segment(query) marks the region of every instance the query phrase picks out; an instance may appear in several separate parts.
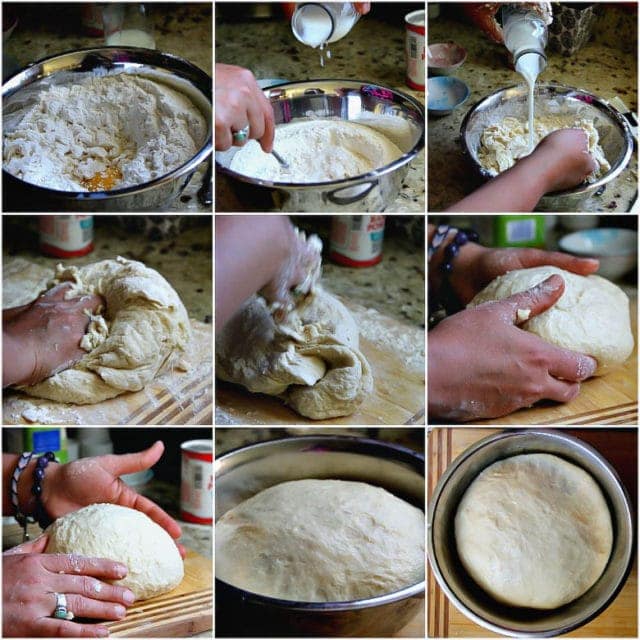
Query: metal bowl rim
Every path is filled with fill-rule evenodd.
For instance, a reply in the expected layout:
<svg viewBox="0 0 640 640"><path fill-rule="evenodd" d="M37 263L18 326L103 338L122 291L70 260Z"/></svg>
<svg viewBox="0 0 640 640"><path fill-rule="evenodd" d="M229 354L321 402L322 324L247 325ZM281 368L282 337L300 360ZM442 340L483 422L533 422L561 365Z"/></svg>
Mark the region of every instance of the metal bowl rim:
<svg viewBox="0 0 640 640"><path fill-rule="evenodd" d="M426 126L424 107L416 98L404 92L374 82L358 81L343 79L324 78L326 79L313 79L302 81L289 81L276 84L263 89L263 93L269 99L268 92L274 89L290 86L301 86L322 83L339 83L359 87L363 85L375 87L390 91L411 103L422 117L422 129L421 136L411 149L389 164L369 172L348 178L321 182L290 183L290 182L271 181L258 178L254 178L236 172L223 165L216 159L216 168L225 174L237 180L251 184L272 188L285 188L291 190L306 190L310 188L332 188L336 190L375 181L381 176L391 173L412 161L424 147Z"/></svg>
<svg viewBox="0 0 640 640"><path fill-rule="evenodd" d="M426 586L426 575L424 580L393 592L365 599L350 601L328 602L314 602L292 601L272 597L248 591L230 584L216 577L216 582L236 593L244 600L279 608L306 611L325 612L364 609L392 603L397 601L424 594ZM214 471L218 470L218 463L242 451L262 448L268 445L294 441L341 441L356 444L376 445L405 455L424 465L425 459L423 455L407 447L393 443L389 443L369 438L354 436L305 435L281 438L244 445L231 450L218 457L214 455ZM421 472L424 476L424 466Z"/></svg>
<svg viewBox="0 0 640 640"><path fill-rule="evenodd" d="M623 131L623 136L625 143L625 151L617 164L595 182L583 184L570 189L546 193L543 197L559 197L580 195L594 191L618 177L627 166L633 152L633 138L628 124L622 115L601 98L583 89L557 83L539 84L539 89L548 87L561 89L565 92L578 92L593 99L614 120L619 124ZM495 177L490 175L473 157L467 147L466 137L468 122L475 111L482 103L502 92L520 87L527 86L521 83L501 88L485 96L472 105L462 121L460 129L460 138L465 150L482 176L489 179Z"/></svg>
<svg viewBox="0 0 640 640"><path fill-rule="evenodd" d="M42 192L43 197L78 200L107 200L138 193L169 182L186 174L193 170L211 154L213 149L213 133L210 121L209 124L209 134L200 148L192 158L168 173L141 184L108 191L84 192L57 190L28 182L2 169L3 175L31 189ZM33 67L58 58L62 58L74 54L113 50L130 51L134 53L141 51L154 53L162 59L169 58L189 67L211 81L211 77L206 72L196 65L177 55L139 47L115 46L103 46L69 50L42 58L27 65L8 78L3 83L2 100L12 95L28 84L9 90L5 86L18 76L24 73ZM199 86L194 86L211 104L211 96L205 93ZM49 74L41 77L48 77L55 74Z"/></svg>
<svg viewBox="0 0 640 640"><path fill-rule="evenodd" d="M635 543L633 511L628 493L615 470L599 451L587 443L575 437L553 430L539 430L517 429L489 435L472 444L453 460L436 484L427 508L427 545L429 562L439 585L456 608L467 617L481 626L494 632L514 637L546 637L560 635L580 627L597 617L613 602L625 584L632 567ZM551 629L532 632L500 626L483 618L463 604L444 579L435 555L432 521L443 489L460 465L480 450L498 441L525 435L533 435L566 441L572 446L585 449L602 464L615 481L616 485L622 496L625 507L625 521L629 524L630 542L625 550L626 562L626 569L619 577L616 585L598 608L586 616L569 625Z"/></svg>

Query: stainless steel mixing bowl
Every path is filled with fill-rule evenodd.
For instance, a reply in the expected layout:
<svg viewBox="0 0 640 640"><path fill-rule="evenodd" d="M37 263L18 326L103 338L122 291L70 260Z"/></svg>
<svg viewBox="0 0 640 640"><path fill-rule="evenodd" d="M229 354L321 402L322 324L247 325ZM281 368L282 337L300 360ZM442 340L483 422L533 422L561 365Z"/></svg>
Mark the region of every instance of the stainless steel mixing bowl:
<svg viewBox="0 0 640 640"><path fill-rule="evenodd" d="M408 449L395 445L362 438L331 436L301 436L261 443L241 448L217 458L214 463L216 480L215 499L216 520L238 503L269 487L286 481L308 478L325 479L330 478L365 482L382 487L420 508L424 509L424 457ZM414 617L424 598L425 581L411 585L399 591L381 596L353 602L317 603L287 601L248 592L216 579L216 637L349 636L386 637L399 630Z"/></svg>
<svg viewBox="0 0 640 640"><path fill-rule="evenodd" d="M552 430L509 430L483 439L471 446L452 462L439 481L428 506L428 552L430 564L441 587L453 604L465 615L478 624L495 632L516 637L544 637L560 635L583 625L601 613L614 599L624 584L633 560L633 519L628 496L616 473L604 458L594 449L580 440ZM609 507L614 531L613 548L607 566L598 581L581 597L559 608L546 611L506 606L494 600L477 586L463 568L457 554L454 533L454 520L458 505L466 489L482 470L498 460L525 453L547 453L557 455L587 471L600 486Z"/></svg>
<svg viewBox="0 0 640 640"><path fill-rule="evenodd" d="M375 118L381 116L394 116L404 121L405 127L403 138L393 140L404 154L392 163L362 175L347 179L314 183L296 183L274 182L252 178L231 170L229 166L238 148L234 147L224 152L216 152L216 166L220 175L225 176L242 209L260 211L273 210L291 212L384 212L398 195L409 164L424 147L425 129L424 108L415 98L396 90L367 82L344 80L312 80L281 84L264 90L274 109L276 125L313 118L330 118L359 122L376 128Z"/></svg>
<svg viewBox="0 0 640 640"><path fill-rule="evenodd" d="M175 55L134 47L105 47L78 50L56 55L32 64L9 79L3 86L3 116L5 124L12 113L41 88L54 84L66 84L86 76L98 68L114 72L135 73L163 83L184 94L200 109L209 124L207 135L199 150L189 161L165 175L144 184L109 191L89 192L72 192L55 190L28 183L3 170L3 211L54 211L99 212L153 211L161 209L173 201L183 191L196 169L212 153L212 82L210 77L198 67Z"/></svg>
<svg viewBox="0 0 640 640"><path fill-rule="evenodd" d="M586 199L592 195L601 193L625 168L629 162L633 149L633 138L627 122L619 113L600 98L583 90L562 85L548 84L538 84L535 90L535 115L574 113L593 120L600 137L600 143L611 168L608 172L593 183L586 183L571 189L551 193L544 196L537 206L537 210L581 212ZM497 91L483 98L468 111L461 125L460 139L466 154L476 173L483 179L488 179L492 176L481 166L478 159L481 136L486 127L508 116L514 116L526 121L528 117L528 87L524 85L514 85Z"/></svg>

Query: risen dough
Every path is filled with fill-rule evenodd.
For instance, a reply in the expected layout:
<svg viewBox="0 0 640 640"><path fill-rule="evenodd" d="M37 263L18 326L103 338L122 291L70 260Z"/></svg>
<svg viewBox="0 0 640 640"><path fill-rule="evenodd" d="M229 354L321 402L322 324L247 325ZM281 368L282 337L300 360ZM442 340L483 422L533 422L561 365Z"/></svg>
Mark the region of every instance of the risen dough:
<svg viewBox="0 0 640 640"><path fill-rule="evenodd" d="M165 365L169 366L187 346L192 335L187 313L178 295L167 281L157 272L141 263L119 257L115 260L106 260L81 267L57 267L55 282L73 282L73 288L67 298L92 293L100 294L105 299L106 307L102 316L94 316L81 345L88 353L74 366L51 376L38 384L21 388L25 393L62 402L89 404L111 398L128 391L137 391L145 387Z"/></svg>
<svg viewBox="0 0 640 640"><path fill-rule="evenodd" d="M279 484L261 492L225 513L216 525L216 577L245 590L283 599L310 602L335 602L367 598L393 592L424 580L424 513L382 489L365 483L335 480L299 480Z"/></svg>
<svg viewBox="0 0 640 640"><path fill-rule="evenodd" d="M402 151L384 135L365 125L339 120L309 120L276 127L274 147L289 165L288 169L283 168L271 154L265 154L255 140L250 141L234 155L230 167L234 171L248 176L272 181L300 183L322 182L347 178L364 174L372 170L389 164L402 156Z"/></svg>
<svg viewBox="0 0 640 640"><path fill-rule="evenodd" d="M530 154L528 124L520 119L512 116L507 116L501 121L487 127L482 134L478 157L479 163L493 175L497 175L513 166L516 160ZM564 128L581 128L587 133L589 152L597 163L597 169L587 178L588 182L593 182L610 170L610 166L599 143L599 135L592 120L571 116L546 115L535 119L534 124L534 135L535 145L552 132Z"/></svg>
<svg viewBox="0 0 640 640"><path fill-rule="evenodd" d="M45 553L63 553L95 558L105 558L125 564L129 570L126 578L112 583L128 587L135 595L137 600L150 598L172 590L182 581L184 573L183 563L175 543L166 531L140 511L112 504L93 504L59 518L45 531L50 537Z"/></svg>
<svg viewBox="0 0 640 640"><path fill-rule="evenodd" d="M301 415L315 419L320 419L353 414L372 388L372 378L369 364L358 348L358 330L351 313L335 298L317 286L303 303L290 314L286 325L275 322L262 297L255 296L248 300L239 311L225 326L216 339L216 374L220 379L240 384L253 392L280 396Z"/></svg>
<svg viewBox="0 0 640 640"><path fill-rule="evenodd" d="M626 295L618 286L599 276L580 276L552 266L538 267L511 271L495 279L470 302L469 306L476 306L484 302L502 299L535 286L553 274L559 274L565 282L565 290L560 298L552 307L521 325L525 329L558 346L590 355L598 361L597 374L604 374L607 369L624 363L633 350L634 342L631 330L629 311L629 301Z"/></svg>
<svg viewBox="0 0 640 640"><path fill-rule="evenodd" d="M597 581L606 566L611 551L613 536L611 518L606 502L599 487L590 475L580 468L556 456L545 454L526 454L508 458L490 465L473 481L462 498L455 517L455 535L458 553L463 565L476 582L495 599L510 605L543 609L556 608L581 596Z"/></svg>

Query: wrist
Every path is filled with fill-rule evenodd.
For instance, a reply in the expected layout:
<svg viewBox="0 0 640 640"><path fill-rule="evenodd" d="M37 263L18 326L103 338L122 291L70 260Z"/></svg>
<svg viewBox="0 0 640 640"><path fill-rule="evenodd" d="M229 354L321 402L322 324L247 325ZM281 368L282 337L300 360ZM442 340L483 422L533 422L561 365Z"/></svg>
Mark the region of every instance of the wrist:
<svg viewBox="0 0 640 640"><path fill-rule="evenodd" d="M29 334L19 337L15 335L11 327L7 327L3 332L3 386L26 384L32 379L36 366L35 350L31 346Z"/></svg>

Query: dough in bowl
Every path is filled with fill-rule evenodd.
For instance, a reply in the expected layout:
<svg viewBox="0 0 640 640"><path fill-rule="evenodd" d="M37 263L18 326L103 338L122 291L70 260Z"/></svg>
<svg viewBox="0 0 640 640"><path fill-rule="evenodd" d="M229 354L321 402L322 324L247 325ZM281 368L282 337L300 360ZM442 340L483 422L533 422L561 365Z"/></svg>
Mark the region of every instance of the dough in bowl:
<svg viewBox="0 0 640 640"><path fill-rule="evenodd" d="M592 275L585 277L551 266L543 266L511 271L498 277L472 299L469 306L473 307L485 302L500 300L529 289L555 274L561 275L565 284L565 289L559 300L544 312L524 322L520 327L537 335L548 342L557 346L586 354L596 358L598 365L595 375L602 375L609 369L623 364L632 353L634 344L630 321L628 297L618 286L600 276ZM528 310L522 309L522 315L526 316Z"/></svg>
<svg viewBox="0 0 640 640"><path fill-rule="evenodd" d="M370 598L399 590L424 580L424 513L381 488L361 482L307 479L281 483L264 490L225 513L216 524L216 577L232 585L250 592L287 600L307 602L336 602Z"/></svg>
<svg viewBox="0 0 640 640"><path fill-rule="evenodd" d="M44 553L64 553L96 558L105 558L125 564L129 571L125 578L113 583L129 588L139 601L168 592L180 584L184 575L184 566L175 542L166 531L140 511L117 505L100 503L93 504L59 518L46 529L50 539Z"/></svg>
<svg viewBox="0 0 640 640"><path fill-rule="evenodd" d="M119 257L115 260L106 260L80 267L57 267L54 283L71 282L73 286L67 295L68 299L90 293L100 294L105 300L106 306L101 315L93 316L87 332L80 345L87 353L77 364L51 376L38 384L20 388L26 393L34 396L78 404L92 404L124 393L143 389L163 368L178 364L191 339L191 329L187 313L177 293L159 273L141 263Z"/></svg>
<svg viewBox="0 0 640 640"><path fill-rule="evenodd" d="M479 586L497 600L508 605L541 609L557 608L578 598L596 582L606 567L612 547L613 535L611 516L604 497L598 485L587 472L557 456L535 453L514 456L492 464L479 474L463 495L455 516L455 539L459 556L464 567Z"/></svg>

